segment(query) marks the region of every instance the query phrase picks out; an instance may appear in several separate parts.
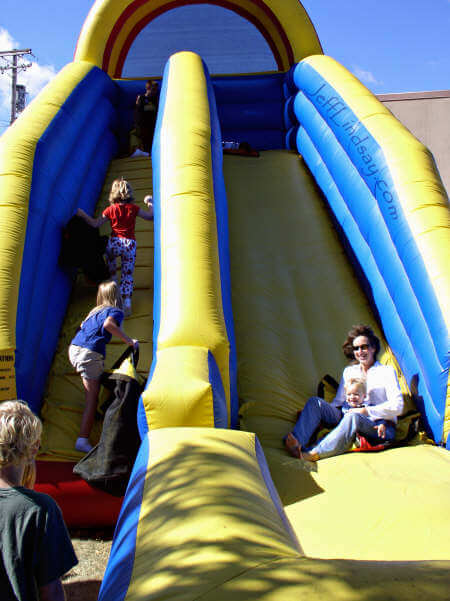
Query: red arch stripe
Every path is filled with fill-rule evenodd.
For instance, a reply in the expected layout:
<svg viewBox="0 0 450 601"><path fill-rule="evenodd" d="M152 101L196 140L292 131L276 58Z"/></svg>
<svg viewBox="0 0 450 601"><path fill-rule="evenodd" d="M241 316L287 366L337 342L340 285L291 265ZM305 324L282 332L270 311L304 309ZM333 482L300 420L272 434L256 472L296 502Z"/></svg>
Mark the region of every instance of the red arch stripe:
<svg viewBox="0 0 450 601"><path fill-rule="evenodd" d="M134 26L121 49L113 77L120 77L126 57L135 38L144 27L158 16L172 9L189 4L211 4L221 6L233 11L255 25L266 40L273 54L279 69L284 71L287 67L284 63L278 48L268 31L255 16L228 0L173 0L151 12ZM122 28L136 10L148 2L150 0L134 0L123 12L115 24L108 39L105 49L102 65L103 70L108 71L112 51L117 38ZM294 64L294 55L291 45L281 24L272 11L260 0L249 0L263 10L274 24L284 45L289 65Z"/></svg>

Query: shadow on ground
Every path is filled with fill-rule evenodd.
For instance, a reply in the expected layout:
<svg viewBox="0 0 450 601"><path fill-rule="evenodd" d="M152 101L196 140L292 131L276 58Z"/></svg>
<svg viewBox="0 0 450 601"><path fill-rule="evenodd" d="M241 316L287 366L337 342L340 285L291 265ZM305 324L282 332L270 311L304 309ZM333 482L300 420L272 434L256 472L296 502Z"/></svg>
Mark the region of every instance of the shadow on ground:
<svg viewBox="0 0 450 601"><path fill-rule="evenodd" d="M96 601L101 584L101 580L91 580L87 581L64 582L64 587L66 594L66 601Z"/></svg>

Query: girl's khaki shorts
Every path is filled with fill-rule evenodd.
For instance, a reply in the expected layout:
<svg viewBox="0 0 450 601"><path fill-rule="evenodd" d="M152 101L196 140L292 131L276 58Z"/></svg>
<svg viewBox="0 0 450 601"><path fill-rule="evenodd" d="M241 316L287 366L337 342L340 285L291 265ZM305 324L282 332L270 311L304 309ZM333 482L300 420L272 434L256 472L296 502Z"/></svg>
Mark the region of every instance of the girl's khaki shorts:
<svg viewBox="0 0 450 601"><path fill-rule="evenodd" d="M74 345L70 345L68 352L70 362L83 379L100 379L101 376L104 370L104 359L102 355L92 350Z"/></svg>

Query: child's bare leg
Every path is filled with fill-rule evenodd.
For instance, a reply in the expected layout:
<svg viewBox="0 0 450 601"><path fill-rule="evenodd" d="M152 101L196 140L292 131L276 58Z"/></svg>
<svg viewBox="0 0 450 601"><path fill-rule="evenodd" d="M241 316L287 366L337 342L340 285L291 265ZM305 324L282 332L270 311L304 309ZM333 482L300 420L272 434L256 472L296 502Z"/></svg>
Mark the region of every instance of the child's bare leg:
<svg viewBox="0 0 450 601"><path fill-rule="evenodd" d="M88 439L92 429L95 417L100 386L100 379L90 379L82 378L83 385L85 389L85 394L86 402L82 418L79 437Z"/></svg>

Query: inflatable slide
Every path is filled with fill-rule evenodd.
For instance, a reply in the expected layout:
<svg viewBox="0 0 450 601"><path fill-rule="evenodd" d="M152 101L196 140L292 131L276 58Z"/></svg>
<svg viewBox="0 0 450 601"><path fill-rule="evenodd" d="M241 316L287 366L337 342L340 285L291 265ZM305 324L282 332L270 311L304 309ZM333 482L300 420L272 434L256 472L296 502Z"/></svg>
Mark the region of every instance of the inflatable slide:
<svg viewBox="0 0 450 601"><path fill-rule="evenodd" d="M120 515L109 563L99 599L197 598L292 599L304 596L371 599L388 593L392 598L415 598L432 589L437 598L445 598L445 573L448 568L447 532L448 456L446 450L421 443L376 454L349 454L307 466L287 456L281 439L293 424L299 405L314 393L326 372L338 377L345 363L337 351L344 335L342 320L376 323L379 319L342 244L326 202L303 158L290 150L261 150L259 157L224 156L223 170L216 170L221 138L217 136L219 115L228 109L218 104L226 88L237 84L229 79L210 81L199 58L187 52L172 56L165 71L153 157L157 218L155 222L155 358L144 395L140 424L143 443ZM208 232L208 227L228 235L241 432L213 429L219 396L200 353L196 364L172 365L172 373L183 368L184 386L161 381L174 352L185 353L198 340L197 319L190 309L189 295L197 292L198 277L190 277L190 289L182 288L185 300L173 301L184 274L162 269L169 259L176 267L183 256L189 272L201 267L203 277L211 277L210 294L201 303L216 298L220 317L225 314L214 275L220 271L219 241ZM407 404L411 402L408 386L382 330L377 330L383 342L382 361L397 365ZM216 337L208 328L209 348L220 358L225 326L215 315ZM260 85L275 96L274 83L254 77L241 80L242 95ZM168 329L167 309L176 302L177 309ZM185 120L177 112L181 96L186 107ZM199 411L199 405L210 411L209 425ZM225 218L221 210L225 188L228 210ZM212 194L214 211L201 205ZM178 138L176 149L166 143ZM190 207L188 227L185 204ZM169 347L177 339L179 348Z"/></svg>
<svg viewBox="0 0 450 601"><path fill-rule="evenodd" d="M140 233L135 310L127 324L145 348L140 369L150 371L137 416L142 442L118 520L111 555L100 593L100 600L189 599L401 599L448 598L450 457L443 447L449 444L448 349L448 199L430 153L344 68L325 55L305 10L297 0L237 0L217 2L256 24L273 51L279 72L210 78L202 58L188 51L171 56L164 73L152 159L120 159L130 127L133 102L143 82L119 79L129 48L141 29L163 12L191 2L97 0L80 35L74 62L63 69L0 140L0 346L3 362L2 398L25 397L45 419L43 456L50 475L69 460L83 404L76 377L68 368L64 354L71 333L94 293L58 267L62 228L79 205L91 212L102 209L112 177L124 171L138 190L138 201L149 189L152 170L155 211L154 237L146 224ZM295 421L297 412L327 373L338 380L345 364L339 348L349 327L356 322L372 323L383 344L380 359L396 368L408 410L417 405L426 431L410 444L378 453L349 453L310 465L287 456L281 440ZM107 501L88 488L55 476L48 488L58 499L90 507L86 522L101 524ZM260 157L222 156L222 140L246 141L259 151ZM108 508L110 521L117 515L118 506Z"/></svg>

